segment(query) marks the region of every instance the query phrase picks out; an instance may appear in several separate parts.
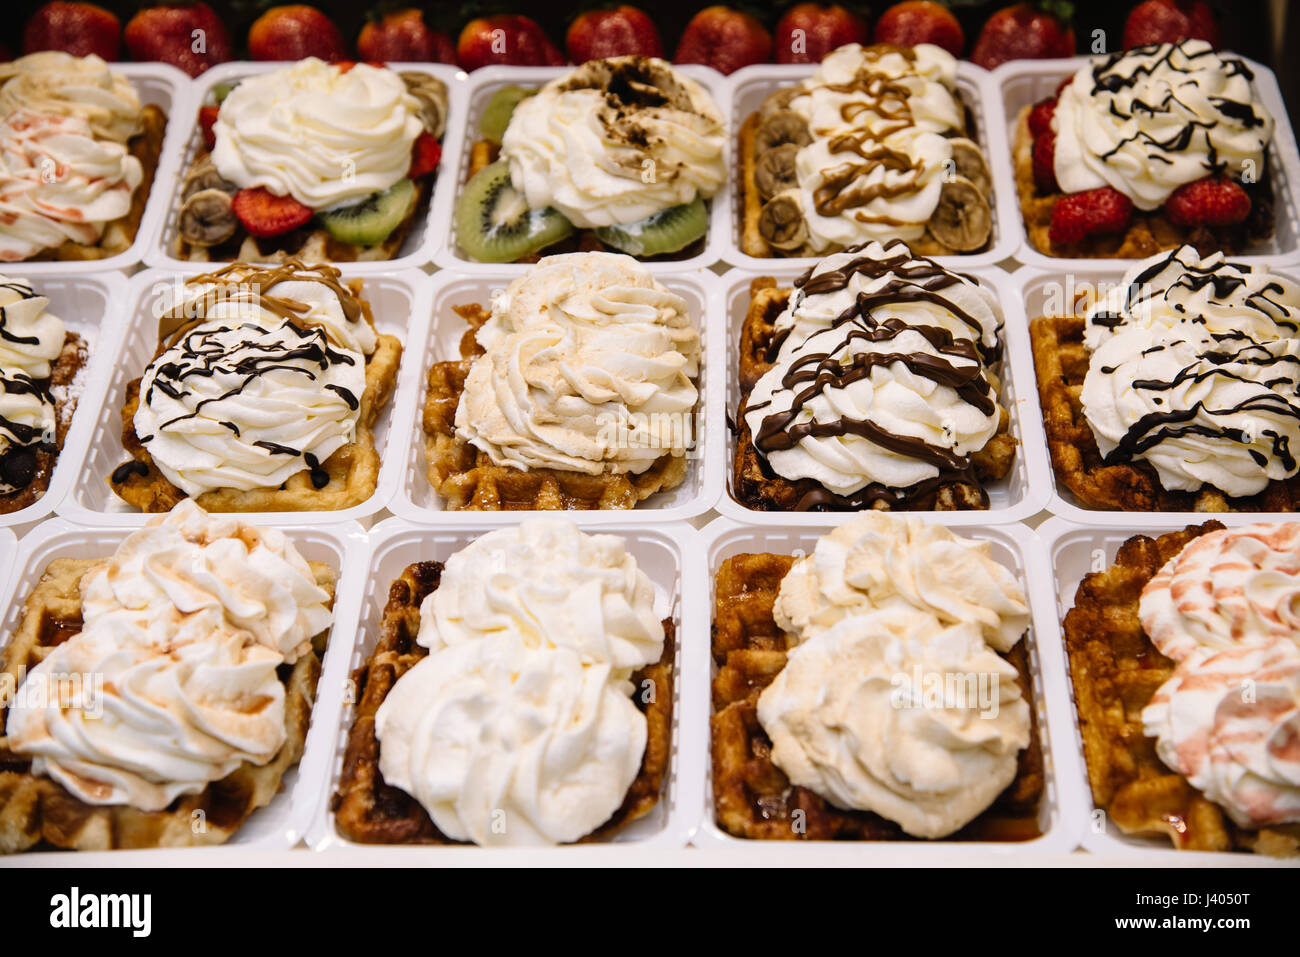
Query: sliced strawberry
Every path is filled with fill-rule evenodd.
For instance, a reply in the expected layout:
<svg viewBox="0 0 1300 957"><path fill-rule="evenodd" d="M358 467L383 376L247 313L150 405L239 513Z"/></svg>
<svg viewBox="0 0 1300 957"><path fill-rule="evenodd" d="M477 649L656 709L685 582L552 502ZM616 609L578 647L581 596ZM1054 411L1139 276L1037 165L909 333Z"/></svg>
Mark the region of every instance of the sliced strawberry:
<svg viewBox="0 0 1300 957"><path fill-rule="evenodd" d="M1240 185L1226 176L1218 177L1211 176L1179 187L1171 194L1166 202L1166 213L1172 222L1181 226L1228 226L1243 222L1251 211L1251 200Z"/></svg>
<svg viewBox="0 0 1300 957"><path fill-rule="evenodd" d="M407 176L412 180L416 180L436 170L440 162L442 150L436 138L426 131L420 133L413 146L412 153L412 161Z"/></svg>
<svg viewBox="0 0 1300 957"><path fill-rule="evenodd" d="M233 198L233 211L246 230L255 237L268 238L283 234L306 224L313 217L313 210L289 196L276 196L264 188L240 189Z"/></svg>
<svg viewBox="0 0 1300 957"><path fill-rule="evenodd" d="M1054 207L1048 236L1052 243L1062 245L1078 242L1090 235L1120 232L1126 229L1132 215L1133 204L1127 197L1110 186L1067 195L1057 200Z"/></svg>
<svg viewBox="0 0 1300 957"><path fill-rule="evenodd" d="M1028 124L1031 136L1036 139L1051 130L1051 120L1054 114L1057 101L1055 97L1036 102L1029 115Z"/></svg>
<svg viewBox="0 0 1300 957"><path fill-rule="evenodd" d="M1032 155L1034 180L1038 192L1045 195L1059 192L1054 170L1054 159L1056 135L1049 131L1038 136L1034 142Z"/></svg>
<svg viewBox="0 0 1300 957"><path fill-rule="evenodd" d="M214 126L219 113L219 107L214 105L207 105L200 107L198 119L205 145L210 152L215 146L215 139Z"/></svg>

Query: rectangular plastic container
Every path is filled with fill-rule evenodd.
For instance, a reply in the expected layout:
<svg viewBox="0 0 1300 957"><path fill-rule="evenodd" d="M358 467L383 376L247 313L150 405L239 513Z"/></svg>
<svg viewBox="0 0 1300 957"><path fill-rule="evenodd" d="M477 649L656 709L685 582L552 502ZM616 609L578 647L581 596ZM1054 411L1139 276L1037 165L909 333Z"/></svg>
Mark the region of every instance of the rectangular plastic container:
<svg viewBox="0 0 1300 957"><path fill-rule="evenodd" d="M1057 315L1058 304L1070 305L1078 293L1091 294L1100 289L1102 293L1120 283L1127 268L1118 260L1107 266L1092 260L1087 267L1072 268L1067 272L1024 266L1005 281L1021 293L1008 300L1008 321L1023 329L1028 343L1028 321L1049 314ZM1118 510L1093 509L1082 505L1055 475L1045 437L1034 448L1049 485L1046 508L1054 514L1082 524L1123 524L1130 521L1135 513ZM1151 511L1142 513L1142 525L1157 528L1171 528L1204 521L1208 515L1192 511L1170 512ZM1022 396L1025 401L1024 415L1043 431L1042 410L1031 351ZM1254 521L1295 520L1294 513L1250 513ZM1270 270L1295 280L1300 274L1300 267L1278 268L1270 266ZM1233 261L1249 261L1247 257L1233 257Z"/></svg>
<svg viewBox="0 0 1300 957"><path fill-rule="evenodd" d="M695 421L696 448L689 452L688 475L678 488L651 496L632 510L576 510L563 513L580 525L641 520L658 522L700 516L714 505L722 486L722 430L710 427L724 418L723 400L726 362L718 304L719 279L707 270L679 275L659 277L666 287L686 300L690 314L701 333L703 362L698 382L700 400ZM468 327L452 307L477 303L488 307L492 291L504 288L514 276L463 275L457 270L442 270L431 279L432 304L429 324L416 331L411 341L411 353L419 359L416 415L412 418L402 454L400 488L388 507L395 514L416 522L448 524L516 523L529 512L449 510L428 479L422 420L429 368L433 363L460 358L459 342Z"/></svg>
<svg viewBox="0 0 1300 957"><path fill-rule="evenodd" d="M1012 860L1033 861L1038 854L1063 854L1076 848L1078 834L1072 823L1082 815L1068 762L1063 766L1061 756L1069 741L1061 735L1068 728L1062 647L1036 607L1027 637L1035 708L1044 760L1044 790L1040 811L1041 837L1029 842L1007 842L892 841L794 842L808 857L825 864L870 863L875 855L906 855L911 861L942 866ZM748 527L725 518L710 523L702 532L701 560L694 576L707 580L705 622L701 626L687 666L700 675L700 703L695 710L699 726L690 730L708 741L713 666L708 637L713 613L715 575L724 559L743 553L811 554L820 538L834 529L835 521L816 527L801 525ZM995 559L1016 572L1029 597L1049 587L1046 569L1039 564L1035 533L1021 525L983 525L956 529L958 535L992 543ZM721 829L716 821L712 790L712 767L707 743L703 819L694 844L701 847L750 848L758 856L775 842L738 838Z"/></svg>
<svg viewBox="0 0 1300 957"><path fill-rule="evenodd" d="M1011 475L986 487L991 504L988 510L907 513L929 515L946 525L982 525L1025 520L1041 511L1050 493L1050 479L1046 471L1045 444L1040 416L1031 414L1030 398L1035 394L1032 361L1025 324L1012 318L1016 315L1013 305L1018 294L999 269L962 269L994 288L1005 315L1003 373L1000 400L1010 415L1010 430L1019 443ZM749 306L751 281L761 275L774 276L783 288L807 269L793 262L772 262L761 273L734 269L725 274L721 291L726 319L726 415L734 420L740 403L737 351L740 333ZM737 436L725 424L725 416L713 424L719 431L717 443L725 446L725 490L715 505L720 513L738 521L756 525L824 525L852 513L798 512L768 512L751 509L734 499L732 487Z"/></svg>
<svg viewBox="0 0 1300 957"><path fill-rule="evenodd" d="M689 841L697 825L706 743L693 722L694 702L707 691L699 686L704 677L695 670L694 649L701 641L701 583L692 575L691 558L699 551L698 532L683 523L666 523L653 527L617 525L588 529L588 533L621 535L641 569L654 582L656 613L676 622L677 658L674 671L674 704L672 757L660 803L646 816L619 833L612 842L638 848L680 848ZM377 645L378 627L391 583L414 561L445 560L492 527L429 528L394 518L377 525L370 534L372 548L356 643L351 650L347 674L362 666ZM312 785L321 796L306 843L317 851L367 850L373 857L428 860L430 864L464 863L462 856L495 855L499 863L508 863L513 849L466 846L375 846L352 843L337 831L329 800L337 788L353 709L345 700L344 687L324 687L318 702L321 724L329 727L332 757ZM580 848L558 847L550 855L562 857Z"/></svg>
<svg viewBox="0 0 1300 957"><path fill-rule="evenodd" d="M1063 59L1015 60L1002 64L989 74L989 114L1000 135L1006 182L1010 183L1013 218L1011 222L1019 241L1014 253L1018 261L1062 274L1103 264L1132 264L1132 259L1086 259L1054 257L1041 253L1030 243L1020 210L1014 182L1012 152L1020 109L1053 95L1058 83L1095 59L1089 56ZM1233 255L1232 260L1251 263L1280 262L1300 251L1300 154L1275 74L1268 67L1243 57L1244 62L1255 75L1253 85L1262 103L1275 120L1273 137L1267 152L1274 195L1275 234L1269 242L1252 247L1250 255Z"/></svg>
<svg viewBox="0 0 1300 957"><path fill-rule="evenodd" d="M269 804L255 812L225 846L263 850L286 850L300 844L320 796L315 786L329 757L329 726L322 718L321 698L327 690L340 688L346 681L348 656L356 626L368 549L366 535L357 523L339 523L282 529L306 560L328 563L338 574L334 607L334 619L318 685L318 696L300 764L285 775L280 793ZM25 536L19 545L12 575L0 576L0 655L20 622L26 597L39 581L50 561L60 557L107 558L132 530L128 528L90 528L53 518ZM211 851L210 847L93 854L101 862L111 862L122 853L156 865L180 863ZM20 865L50 860L76 866L79 856L61 851L0 856L0 864ZM4 544L0 540L0 571L6 561Z"/></svg>
<svg viewBox="0 0 1300 957"><path fill-rule="evenodd" d="M128 384L143 374L157 347L157 321L153 313L156 287L168 287L177 280L203 271L192 269L182 273L151 269L132 277L129 292L121 308L124 329L105 373L104 397L92 420L88 451L67 495L59 502L58 513L74 521L92 525L140 525L149 517L120 500L108 486L107 477L128 458L121 441L121 413ZM241 513L248 517L275 524L306 525L369 518L386 506L398 488L401 455L387 447L389 435L406 436L415 413L419 356L405 346L420 339L410 331L421 328L429 313L429 278L419 271L407 270L381 275L364 275L362 295L371 303L378 332L401 338L404 348L395 391L379 417L373 436L382 461L375 492L366 502L346 509L323 512ZM358 275L346 266L341 269L346 280Z"/></svg>
<svg viewBox="0 0 1300 957"><path fill-rule="evenodd" d="M96 274L112 270L128 270L144 260L161 219L165 217L172 200L171 186L176 176L176 166L194 120L191 106L191 79L175 67L160 63L115 63L110 64L112 72L125 76L136 90L142 103L158 105L168 118L158 165L147 204L131 246L122 253L102 259L78 261L40 261L6 264L6 272L34 278L46 274Z"/></svg>
<svg viewBox="0 0 1300 957"><path fill-rule="evenodd" d="M284 62L230 62L212 68L191 82L191 93L186 116L180 117L179 136L172 151L175 158L164 185L163 202L150 232L144 258L146 265L179 270L199 272L220 267L223 263L194 263L177 258L173 253L184 176L201 141L197 112L201 106L216 104L212 91L215 86L286 67ZM433 214L442 191L453 188L447 157L458 155L465 125L464 94L466 73L451 66L427 63L393 63L386 66L394 71L413 70L431 74L443 80L448 90L448 115L445 134L441 142L444 157L422 220L417 219L401 247L391 260L337 264L357 275L386 274L394 270L424 266L432 261L435 248L442 243L445 232L438 224L446 221Z"/></svg>
<svg viewBox="0 0 1300 957"><path fill-rule="evenodd" d="M77 406L45 494L24 509L0 515L0 526L19 526L34 522L50 514L63 499L81 471L95 415L103 406L105 389L122 334L120 310L129 283L121 273L108 271L91 275L78 271L61 273L51 272L39 273L28 280L37 294L50 298L48 311L62 319L68 331L79 334L87 343L87 360L81 376L81 390L77 398ZM26 278L22 272L16 269L9 275Z"/></svg>
<svg viewBox="0 0 1300 957"><path fill-rule="evenodd" d="M471 274L516 274L527 269L527 265L482 263L471 259L462 252L453 236L456 203L466 182L471 149L479 137L479 122L492 95L497 89L509 85L537 87L573 71L576 67L535 67L491 66L477 69L468 78L463 102L467 104L460 127L462 132L453 149L444 149L443 167L451 188L439 191L431 219L447 234L434 251L434 261L440 267ZM680 275L710 266L722 258L722 243L729 227L730 186L728 181L710 200L709 228L704 247L698 255L681 260L644 263L652 272ZM684 64L673 68L701 83L712 96L725 120L727 108L725 78L710 67ZM728 155L724 145L724 162Z"/></svg>
<svg viewBox="0 0 1300 957"><path fill-rule="evenodd" d="M1121 544L1142 531L1156 537L1170 529L1149 527L1144 514L1140 527L1100 526L1085 527L1055 516L1040 526L1032 560L1045 580L1033 592L1035 621L1043 648L1052 648L1061 668L1058 732L1056 746L1061 788L1078 810L1066 823L1078 844L1088 851L1128 863L1140 862L1158 866L1277 866L1281 860L1248 853L1176 851L1166 838L1124 835L1094 803L1090 790L1064 642L1062 623L1066 613L1073 607L1078 585L1088 573L1110 566ZM1218 519L1227 524L1246 524L1242 516L1205 515L1200 520Z"/></svg>
<svg viewBox="0 0 1300 957"><path fill-rule="evenodd" d="M989 86L989 72L968 62L958 61L955 83L962 102L970 108L975 127L974 139L983 150L994 184L994 196L992 204L993 231L989 248L985 252L937 258L939 262L956 269L993 265L1011 257L1019 247L1022 232L1008 150L1004 148L1002 130L988 106L995 88ZM750 256L740 248L744 198L740 183L738 138L741 126L760 106L766 96L777 89L794 85L811 76L817 68L815 64L757 65L742 68L726 78L730 115L729 135L731 192L722 257L729 263L744 268L761 270L778 268L786 263L807 268L819 261L821 257L762 258Z"/></svg>

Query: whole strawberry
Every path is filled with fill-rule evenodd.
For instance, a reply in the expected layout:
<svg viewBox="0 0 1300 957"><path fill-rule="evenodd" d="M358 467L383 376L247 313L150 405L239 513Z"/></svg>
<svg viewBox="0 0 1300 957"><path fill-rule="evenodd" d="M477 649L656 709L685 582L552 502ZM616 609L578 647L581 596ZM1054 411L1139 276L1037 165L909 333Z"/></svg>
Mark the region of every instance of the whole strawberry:
<svg viewBox="0 0 1300 957"><path fill-rule="evenodd" d="M819 63L826 54L841 46L851 43L865 43L869 41L869 30L866 21L859 15L839 5L826 6L815 3L799 3L788 10L779 20L775 30L774 47L777 63Z"/></svg>
<svg viewBox="0 0 1300 957"><path fill-rule="evenodd" d="M132 59L168 63L195 78L212 66L231 60L233 55L230 37L223 23L205 2L191 3L170 3L142 9L128 23L124 32L125 43Z"/></svg>
<svg viewBox="0 0 1300 957"><path fill-rule="evenodd" d="M515 15L495 15L473 20L466 24L458 38L457 55L463 68L470 71L491 64L538 66L556 66L565 64L565 57L551 41L539 24L527 17Z"/></svg>
<svg viewBox="0 0 1300 957"><path fill-rule="evenodd" d="M1057 97L1041 100L1034 105L1028 117L1028 124L1031 136L1036 139L1051 129L1050 125L1057 105Z"/></svg>
<svg viewBox="0 0 1300 957"><path fill-rule="evenodd" d="M28 20L23 35L23 54L49 50L63 51L75 56L97 55L108 61L116 61L120 54L120 22L113 13L97 5L80 2L50 2L37 9Z"/></svg>
<svg viewBox="0 0 1300 957"><path fill-rule="evenodd" d="M881 16L874 27L874 39L876 43L888 43L903 46L912 46L922 43L930 43L941 47L955 56L960 56L965 42L964 34L958 20L947 8L931 0L907 0L890 7Z"/></svg>
<svg viewBox="0 0 1300 957"><path fill-rule="evenodd" d="M295 4L270 8L252 24L248 37L248 46L251 59L265 61L296 60L313 56L331 62L347 59L346 44L337 26L322 12L311 6Z"/></svg>
<svg viewBox="0 0 1300 957"><path fill-rule="evenodd" d="M1175 43L1188 38L1205 40L1216 48L1220 45L1220 31L1217 18L1213 10L1204 2L1176 2L1172 0L1146 0L1134 7L1126 20L1122 39L1123 49L1152 44Z"/></svg>
<svg viewBox="0 0 1300 957"><path fill-rule="evenodd" d="M615 56L632 55L662 57L664 52L661 40L653 21L644 11L632 6L622 5L612 9L597 9L580 14L569 27L565 41L569 57L575 63Z"/></svg>
<svg viewBox="0 0 1300 957"><path fill-rule="evenodd" d="M1067 57L1075 54L1075 37L1069 22L1072 12L1071 3L1059 2L1021 3L998 10L987 20L977 40L971 58L973 62L989 70L1009 60Z"/></svg>
<svg viewBox="0 0 1300 957"><path fill-rule="evenodd" d="M769 62L772 54L772 37L755 17L737 10L719 5L705 8L695 15L685 28L674 57L674 62L680 64L704 64L727 74L748 65Z"/></svg>
<svg viewBox="0 0 1300 957"><path fill-rule="evenodd" d="M455 46L447 34L432 29L425 24L422 11L414 8L407 8L369 18L359 33L357 41L358 54L362 60L376 62L434 62L456 64Z"/></svg>
<svg viewBox="0 0 1300 957"><path fill-rule="evenodd" d="M1202 226L1220 227L1233 225L1243 222L1251 211L1251 201L1242 186L1225 176L1211 176L1184 185L1175 190L1166 201L1166 213L1170 221L1177 225L1189 227Z"/></svg>
<svg viewBox="0 0 1300 957"><path fill-rule="evenodd" d="M1131 219L1133 208L1131 201L1121 193L1109 186L1066 195L1056 201L1049 230L1049 237L1052 243L1060 245L1075 243L1093 235L1123 232Z"/></svg>

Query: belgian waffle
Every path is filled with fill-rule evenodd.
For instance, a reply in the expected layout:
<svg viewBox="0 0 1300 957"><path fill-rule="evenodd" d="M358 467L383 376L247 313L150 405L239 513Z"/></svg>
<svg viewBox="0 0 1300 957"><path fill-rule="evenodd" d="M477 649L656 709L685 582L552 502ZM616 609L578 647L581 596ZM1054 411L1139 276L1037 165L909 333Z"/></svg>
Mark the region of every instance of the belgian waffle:
<svg viewBox="0 0 1300 957"><path fill-rule="evenodd" d="M417 643L421 602L439 586L443 565L438 562L418 562L408 566L390 587L388 600L381 617L377 647L353 676L358 701L347 740L339 786L331 801L338 830L347 839L361 843L396 844L457 844L439 831L423 807L407 793L386 783L379 769L379 743L375 733L375 715L396 681L429 652ZM648 705L638 693L633 700L646 714L648 737L641 768L621 806L607 822L581 840L585 843L605 840L650 811L660 798L664 775L670 763L675 645L673 620L664 619L665 639L662 659L633 674L633 681L639 688L645 680L654 682L655 693Z"/></svg>
<svg viewBox="0 0 1300 957"><path fill-rule="evenodd" d="M454 308L470 327L460 343L461 360L435 363L430 367L423 420L429 482L452 510L529 510L630 509L652 494L677 487L685 478L687 468L685 456L666 453L641 474L613 473L594 475L548 468L522 470L494 464L487 454L455 437L455 415L473 359L483 353L474 333L490 315L480 304Z"/></svg>
<svg viewBox="0 0 1300 957"><path fill-rule="evenodd" d="M1175 664L1156 649L1140 625L1139 604L1142 591L1164 564L1196 537L1224 527L1216 520L1153 538L1138 535L1123 543L1112 566L1084 577L1077 590L1074 605L1064 618L1064 632L1084 754L1094 801L1124 833L1166 835L1176 848L1213 851L1250 850L1273 855L1300 855L1300 824L1251 831L1237 827L1223 811L1162 762L1155 751L1155 739L1145 736L1140 713L1160 686L1173 674Z"/></svg>
<svg viewBox="0 0 1300 957"><path fill-rule="evenodd" d="M775 322L787 306L792 290L779 288L775 279L761 276L752 282L750 306L741 329L739 345L738 376L741 398L736 419L736 439L732 475L732 496L743 505L759 511L794 511L811 495L824 501L818 506L832 511L862 507L832 495L811 479L790 480L777 475L757 452L744 417L748 396L762 375L773 366L769 351L775 337ZM1017 443L1009 431L1009 415L1004 408L997 433L983 448L971 456L975 481L964 475L945 476L895 503L887 495L876 500L873 508L917 510L967 510L988 508L982 484L1003 478L1011 471Z"/></svg>
<svg viewBox="0 0 1300 957"><path fill-rule="evenodd" d="M13 513L34 504L47 490L75 410L78 398L75 389L76 379L84 367L87 357L87 343L77 333L67 332L61 353L52 364L48 387L55 402L55 418L56 424L55 449L37 449L35 453L37 462L36 471L32 481L22 488L7 494L0 494L0 514Z"/></svg>
<svg viewBox="0 0 1300 957"><path fill-rule="evenodd" d="M777 625L772 611L782 580L796 559L788 555L746 553L727 558L716 573L711 643L715 674L712 685L711 750L715 818L720 827L738 837L767 840L914 840L893 822L872 812L841 810L809 789L793 785L771 759L771 743L757 719L758 697L784 667L789 646L787 636ZM1016 778L989 808L967 826L944 840L959 841L1024 841L1040 836L1037 815L1044 788L1043 760L1024 640L1005 656L1018 670L1020 688L1031 709L1030 745L1020 753Z"/></svg>
<svg viewBox="0 0 1300 957"><path fill-rule="evenodd" d="M268 804L279 791L285 772L300 760L313 704L326 637L324 633L313 639L313 649L291 666L282 666L280 676L286 687L285 743L270 762L260 767L245 761L238 769L196 794L179 796L165 811L147 812L126 805L94 806L83 803L52 779L32 774L28 757L10 751L5 737L0 734L0 853L53 849L98 850L212 845L226 842L255 810ZM0 675L10 687L16 687L21 674L40 663L53 648L81 631L80 581L85 574L108 561L62 558L52 561L25 602L22 620L2 656ZM335 574L322 563L310 563L317 584L333 597ZM4 725L5 708L0 706L0 730Z"/></svg>
<svg viewBox="0 0 1300 957"><path fill-rule="evenodd" d="M1038 387L1048 445L1057 479L1087 508L1132 511L1269 512L1294 512L1300 502L1300 476L1271 481L1262 492L1246 498L1231 498L1208 486L1196 492L1168 491L1162 487L1156 470L1143 460L1107 465L1102 457L1094 435L1084 415L1080 397L1089 365L1089 353L1084 344L1084 316L1039 317L1029 323Z"/></svg>

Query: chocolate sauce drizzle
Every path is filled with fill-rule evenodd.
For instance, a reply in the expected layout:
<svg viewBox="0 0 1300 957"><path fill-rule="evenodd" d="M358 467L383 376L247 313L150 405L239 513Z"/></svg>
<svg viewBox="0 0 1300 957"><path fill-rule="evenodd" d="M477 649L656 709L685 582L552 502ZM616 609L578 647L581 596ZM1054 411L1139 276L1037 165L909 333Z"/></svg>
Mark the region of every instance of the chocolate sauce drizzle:
<svg viewBox="0 0 1300 957"><path fill-rule="evenodd" d="M56 445L44 429L34 427L0 415L0 432L6 440L0 448L0 489L7 485L14 490L25 489L35 476L36 462L34 452L40 449L56 450ZM36 380L25 372L14 369L0 369L0 392L10 395L32 395L44 405L54 406L54 399L50 393L48 380ZM21 336L9 327L9 306L0 306L0 341L18 346L39 346L39 335ZM7 290L18 295L21 302L39 298L30 285L19 280L8 280L0 284L0 289Z"/></svg>

